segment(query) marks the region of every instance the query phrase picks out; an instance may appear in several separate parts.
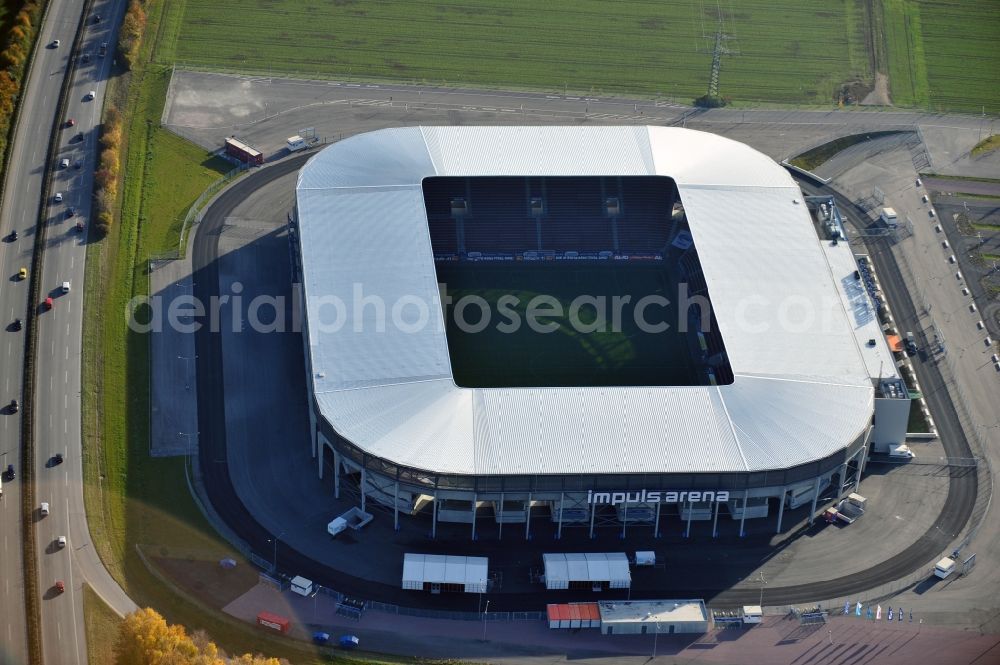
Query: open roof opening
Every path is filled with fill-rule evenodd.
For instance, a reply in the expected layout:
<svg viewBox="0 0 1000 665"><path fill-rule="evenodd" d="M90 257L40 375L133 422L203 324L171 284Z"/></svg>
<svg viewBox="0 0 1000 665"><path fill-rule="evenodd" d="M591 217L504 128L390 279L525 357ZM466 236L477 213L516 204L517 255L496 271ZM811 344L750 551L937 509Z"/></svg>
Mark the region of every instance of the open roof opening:
<svg viewBox="0 0 1000 665"><path fill-rule="evenodd" d="M455 383L465 387L696 386L732 384L733 375L712 308L696 247L673 179L662 176L588 176L506 177L431 177L423 180L424 201L443 301L449 352Z"/></svg>

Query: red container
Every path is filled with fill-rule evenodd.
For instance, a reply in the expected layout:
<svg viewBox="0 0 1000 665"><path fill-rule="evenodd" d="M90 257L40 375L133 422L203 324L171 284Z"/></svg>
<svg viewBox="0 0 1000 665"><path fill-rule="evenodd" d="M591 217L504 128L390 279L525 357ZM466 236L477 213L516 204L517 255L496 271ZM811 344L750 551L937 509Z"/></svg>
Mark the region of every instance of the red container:
<svg viewBox="0 0 1000 665"><path fill-rule="evenodd" d="M284 617L266 611L262 611L257 616L257 625L283 634L287 633L290 627L290 620Z"/></svg>

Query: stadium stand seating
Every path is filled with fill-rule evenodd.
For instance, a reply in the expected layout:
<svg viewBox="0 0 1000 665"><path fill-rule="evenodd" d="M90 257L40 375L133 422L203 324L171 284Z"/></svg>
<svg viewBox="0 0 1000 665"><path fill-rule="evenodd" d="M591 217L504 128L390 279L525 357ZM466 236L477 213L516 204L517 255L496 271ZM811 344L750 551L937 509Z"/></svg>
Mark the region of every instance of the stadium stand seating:
<svg viewBox="0 0 1000 665"><path fill-rule="evenodd" d="M518 178L470 178L469 183L469 211L465 218L465 229L466 251L519 252L536 248L535 221L527 216L524 199L523 179Z"/></svg>
<svg viewBox="0 0 1000 665"><path fill-rule="evenodd" d="M517 253L536 250L591 252L650 253L665 251L678 224L670 216L677 192L671 180L652 176L588 177L516 177L430 178L424 181L424 197L433 246L436 255L463 252L501 252ZM460 197L468 203L467 213L458 220L452 215L451 200ZM619 213L609 217L605 202L617 198ZM537 217L532 213L531 202L534 198L543 202L543 213Z"/></svg>
<svg viewBox="0 0 1000 665"><path fill-rule="evenodd" d="M601 187L595 187L594 178L555 177L546 179L546 213L542 220L542 249L560 252L569 251L586 252L612 250L611 220L605 215L604 200Z"/></svg>
<svg viewBox="0 0 1000 665"><path fill-rule="evenodd" d="M620 197L623 213L618 225L619 248L620 252L649 252L662 251L667 244L670 236L671 212L674 198L673 185L668 189L664 187L665 179L657 177L633 177L620 179L621 193Z"/></svg>

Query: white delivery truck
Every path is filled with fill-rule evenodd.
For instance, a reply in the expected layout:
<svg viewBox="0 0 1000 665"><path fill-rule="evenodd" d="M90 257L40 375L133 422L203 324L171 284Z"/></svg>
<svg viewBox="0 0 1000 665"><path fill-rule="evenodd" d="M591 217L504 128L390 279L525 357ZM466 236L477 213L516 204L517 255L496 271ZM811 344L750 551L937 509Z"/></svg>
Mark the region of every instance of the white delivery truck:
<svg viewBox="0 0 1000 665"><path fill-rule="evenodd" d="M950 557L946 557L937 562L934 569L934 573L936 577L943 579L947 578L956 569L956 561Z"/></svg>
<svg viewBox="0 0 1000 665"><path fill-rule="evenodd" d="M286 145L290 153L303 149L307 147L305 140L299 134L294 136L290 137L286 140Z"/></svg>
<svg viewBox="0 0 1000 665"><path fill-rule="evenodd" d="M743 624L758 624L762 622L762 606L742 606L742 620Z"/></svg>
<svg viewBox="0 0 1000 665"><path fill-rule="evenodd" d="M897 227L898 220L896 211L890 207L886 207L881 210L880 219L887 228L892 229L898 228Z"/></svg>

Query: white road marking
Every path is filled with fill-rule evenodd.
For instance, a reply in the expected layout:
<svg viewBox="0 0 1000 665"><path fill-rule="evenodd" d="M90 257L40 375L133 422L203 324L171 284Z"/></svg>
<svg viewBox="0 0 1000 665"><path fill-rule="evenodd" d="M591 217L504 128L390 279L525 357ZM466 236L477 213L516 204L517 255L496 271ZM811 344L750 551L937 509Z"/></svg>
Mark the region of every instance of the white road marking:
<svg viewBox="0 0 1000 665"><path fill-rule="evenodd" d="M68 360L69 349L68 345L65 349L65 352L64 359Z"/></svg>
<svg viewBox="0 0 1000 665"><path fill-rule="evenodd" d="M80 641L77 631L77 627L80 621L77 615L76 601L72 602L73 620L74 648L77 665L81 664L80 653ZM70 588L75 594L75 587L73 584L73 563L71 554L69 565ZM67 496L66 501L66 514L68 520L69 512L69 500Z"/></svg>

